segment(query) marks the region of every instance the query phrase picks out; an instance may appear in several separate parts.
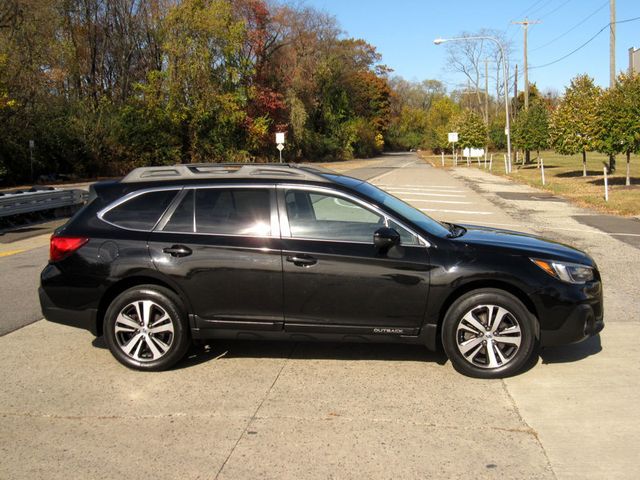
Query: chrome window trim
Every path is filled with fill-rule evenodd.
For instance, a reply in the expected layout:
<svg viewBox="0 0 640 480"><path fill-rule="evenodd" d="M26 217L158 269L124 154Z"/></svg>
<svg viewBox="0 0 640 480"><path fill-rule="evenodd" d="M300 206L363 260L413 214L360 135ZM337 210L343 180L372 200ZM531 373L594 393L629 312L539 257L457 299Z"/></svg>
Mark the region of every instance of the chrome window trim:
<svg viewBox="0 0 640 480"><path fill-rule="evenodd" d="M274 239L278 240L282 237L271 235L252 235L221 233L197 232L180 232L165 230L157 230L152 233L157 233L179 235L191 235L221 237L230 237L245 238L268 239ZM259 249L263 247L255 247ZM237 247L240 248L246 248L244 247Z"/></svg>
<svg viewBox="0 0 640 480"><path fill-rule="evenodd" d="M281 184L277 185L277 190L304 190L325 193L345 198L361 206L366 209L370 210L381 216L385 219L385 226L388 226L388 221L391 220L396 223L418 239L418 245L402 245L405 247L414 247L416 246L431 247L431 243L412 229L407 227L405 223L390 215L379 208L374 204L365 201L348 193L328 187L314 185L294 184ZM286 205L279 206L284 209L284 215L281 215L280 224L282 237L300 240L325 241L344 243L371 244L369 242L351 241L327 239L315 239L303 237L292 237L286 210Z"/></svg>
<svg viewBox="0 0 640 480"><path fill-rule="evenodd" d="M418 246L431 247L431 243L404 223L380 209L375 205L345 192L333 188L315 185L301 184L249 183L233 183L220 184L186 185L175 186L153 187L134 191L127 194L108 205L97 213L97 217L102 221L110 225L123 230L149 233L155 231L174 234L191 235L223 236L250 238L251 237L272 239L285 238L290 239L344 243L369 244L368 242L292 237L285 205L279 205L276 192L280 190L294 189L320 192L342 197L360 205L364 208L371 210L385 219L385 226L390 219L395 222L410 233L418 238L419 245L402 245L406 247L414 247ZM231 188L252 189L261 188L270 190L271 213L271 235L256 235L226 234L206 232L196 232L195 193L194 194L194 232L176 232L156 229L165 216L169 219L168 210L175 206L174 210L180 202L176 202L177 197L184 198L184 191L200 189L228 189ZM160 216L158 220L150 230L125 227L113 223L104 219L104 215L113 209L141 195L161 191L174 191L178 192L170 204ZM284 209L284 215L280 212Z"/></svg>
<svg viewBox="0 0 640 480"><path fill-rule="evenodd" d="M175 196L169 205L160 215L158 219L151 229L137 229L118 225L105 219L104 217L108 212L121 205L141 195L162 191L174 191L179 192L183 190L183 186L167 186L165 187L157 187L138 190L129 193L108 205L97 213L97 217L102 221L117 228L129 231L144 232L148 233L154 231L157 226L167 211L172 205L175 200Z"/></svg>
<svg viewBox="0 0 640 480"><path fill-rule="evenodd" d="M97 213L97 217L102 221L117 228L129 231L145 232L147 233L156 232L179 234L188 234L242 237L271 238L280 238L278 214L276 204L276 184L272 183L227 183L223 184L183 185L176 186L152 187L134 191L127 194L103 208ZM167 215L169 210L173 208L172 215L180 202L174 204L177 196L184 198L185 192L183 195L177 194L167 208L163 211L158 220L151 229L135 229L118 225L103 218L109 211L130 200L141 195L161 191L169 191L174 190L178 192L184 192L188 190L207 189L233 189L231 188L252 189L258 189L256 188L268 189L270 194L271 210L270 217L271 231L271 235L255 235L225 234L206 232L197 232L196 227L195 192L193 197L194 205L193 232L175 232L157 229L160 224L167 216L165 224L170 220L171 216Z"/></svg>
<svg viewBox="0 0 640 480"><path fill-rule="evenodd" d="M152 231L162 231L169 221L188 193L184 189L178 193L167 209L160 218L160 219ZM189 231L185 233L190 233Z"/></svg>

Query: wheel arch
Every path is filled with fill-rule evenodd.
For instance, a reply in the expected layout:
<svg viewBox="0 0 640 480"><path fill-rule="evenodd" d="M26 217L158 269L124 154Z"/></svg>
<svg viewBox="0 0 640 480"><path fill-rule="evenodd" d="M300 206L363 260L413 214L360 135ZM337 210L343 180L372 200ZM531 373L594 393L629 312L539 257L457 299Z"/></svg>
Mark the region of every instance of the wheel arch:
<svg viewBox="0 0 640 480"><path fill-rule="evenodd" d="M141 285L153 285L165 288L173 293L186 313L189 313L188 303L178 290L168 282L151 275L140 274L122 279L107 288L100 300L97 312L96 323L97 336L103 335L104 316L109 306L114 299L123 292L133 287Z"/></svg>
<svg viewBox="0 0 640 480"><path fill-rule="evenodd" d="M446 313L454 302L462 296L470 292L483 289L493 289L502 290L512 295L522 302L526 309L532 314L536 321L536 335L539 339L540 333L540 329L538 313L534 304L526 293L522 289L508 282L497 280L476 280L460 286L450 293L442 304L439 311L438 316L437 333L435 342L438 347L441 347L441 343L442 327Z"/></svg>

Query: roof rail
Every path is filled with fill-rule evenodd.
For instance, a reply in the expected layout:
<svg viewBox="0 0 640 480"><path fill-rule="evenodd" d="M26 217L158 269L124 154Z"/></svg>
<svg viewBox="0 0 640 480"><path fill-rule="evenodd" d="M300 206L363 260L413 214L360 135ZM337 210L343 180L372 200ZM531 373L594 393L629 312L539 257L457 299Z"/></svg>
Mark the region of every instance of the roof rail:
<svg viewBox="0 0 640 480"><path fill-rule="evenodd" d="M138 167L125 176L120 182L124 183L175 180L218 178L249 178L259 176L265 178L271 178L294 177L302 179L328 181L320 174L332 172L328 169L302 164L272 164L222 163L199 163L195 164L184 164L168 166Z"/></svg>

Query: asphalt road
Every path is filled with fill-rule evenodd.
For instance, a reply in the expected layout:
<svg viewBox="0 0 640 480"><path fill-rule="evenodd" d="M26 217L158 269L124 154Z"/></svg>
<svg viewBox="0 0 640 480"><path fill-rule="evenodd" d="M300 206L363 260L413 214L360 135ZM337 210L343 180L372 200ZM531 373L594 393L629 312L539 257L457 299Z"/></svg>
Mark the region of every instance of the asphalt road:
<svg viewBox="0 0 640 480"><path fill-rule="evenodd" d="M147 374L129 371L112 359L101 339L93 339L88 332L40 321L0 337L0 478L103 478L152 476L156 478L536 478L638 478L637 453L640 449L640 419L636 411L640 357L634 344L639 333L640 299L637 277L640 250L619 238L636 235L631 231L607 233L574 218L594 214L556 199L532 200L539 192L475 169L459 168L450 172L430 167L409 154L336 164L333 168L374 182L437 218L462 223L478 223L539 233L583 248L597 260L604 278L606 327L601 336L578 345L544 350L537 364L524 374L502 381L473 380L458 375L444 357L417 346L385 345L225 342L192 351L188 359L170 372ZM35 298L37 273L46 260L47 234L0 246L0 275L2 279L0 325L5 331L40 317Z"/></svg>

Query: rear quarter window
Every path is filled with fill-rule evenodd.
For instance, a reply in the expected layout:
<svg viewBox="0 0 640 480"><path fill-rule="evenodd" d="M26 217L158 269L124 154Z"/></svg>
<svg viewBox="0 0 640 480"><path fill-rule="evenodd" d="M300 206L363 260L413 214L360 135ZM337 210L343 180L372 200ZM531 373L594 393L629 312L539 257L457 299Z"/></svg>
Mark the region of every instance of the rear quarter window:
<svg viewBox="0 0 640 480"><path fill-rule="evenodd" d="M151 231L176 195L179 190L164 190L162 191L150 192L141 194L130 199L112 208L102 215L103 220L123 228Z"/></svg>

